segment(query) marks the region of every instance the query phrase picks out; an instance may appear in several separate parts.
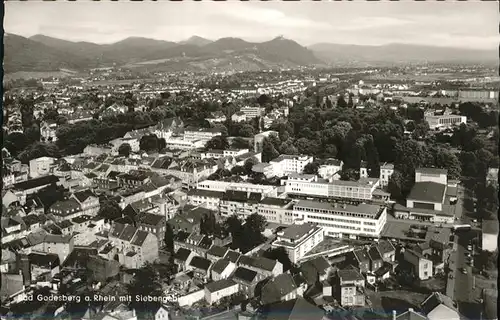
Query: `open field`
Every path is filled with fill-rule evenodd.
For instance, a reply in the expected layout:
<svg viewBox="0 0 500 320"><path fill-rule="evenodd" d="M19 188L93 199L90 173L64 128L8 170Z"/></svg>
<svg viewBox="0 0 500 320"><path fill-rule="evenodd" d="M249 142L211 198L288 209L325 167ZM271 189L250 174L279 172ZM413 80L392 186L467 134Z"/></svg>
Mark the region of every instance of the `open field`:
<svg viewBox="0 0 500 320"><path fill-rule="evenodd" d="M78 73L69 71L64 70L66 71L53 71L27 72L23 71L12 73L4 74L4 81L14 80L21 79L38 79L56 77L54 78L59 78L71 76L74 76Z"/></svg>

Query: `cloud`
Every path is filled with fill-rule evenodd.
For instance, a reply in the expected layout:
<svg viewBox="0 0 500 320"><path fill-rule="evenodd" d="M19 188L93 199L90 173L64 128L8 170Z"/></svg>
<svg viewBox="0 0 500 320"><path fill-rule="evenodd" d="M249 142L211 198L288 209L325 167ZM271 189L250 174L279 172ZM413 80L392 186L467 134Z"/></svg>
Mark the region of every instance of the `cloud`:
<svg viewBox="0 0 500 320"><path fill-rule="evenodd" d="M415 23L411 20L398 18L388 17L358 17L345 24L341 26L335 27L336 30L349 31L354 31L371 29L392 27L412 24Z"/></svg>
<svg viewBox="0 0 500 320"><path fill-rule="evenodd" d="M232 9L222 13L225 17L245 23L251 23L269 26L269 27L296 28L326 29L332 27L328 23L316 21L309 19L288 15L281 11L276 9L266 8L261 5L245 5L240 4L232 6Z"/></svg>

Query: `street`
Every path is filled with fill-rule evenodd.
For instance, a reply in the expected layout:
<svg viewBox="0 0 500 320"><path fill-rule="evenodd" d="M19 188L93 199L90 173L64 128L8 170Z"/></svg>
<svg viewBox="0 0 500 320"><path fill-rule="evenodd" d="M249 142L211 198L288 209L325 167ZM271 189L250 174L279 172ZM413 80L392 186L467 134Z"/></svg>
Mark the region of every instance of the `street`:
<svg viewBox="0 0 500 320"><path fill-rule="evenodd" d="M470 318L478 318L481 309L476 300L473 289L474 283L474 276L472 267L468 264L466 255L468 251L467 248L471 241L479 235L478 230L474 230L457 232L455 238L454 249L449 260L449 265L453 279L448 278L449 283L447 287L447 294L458 303L459 311ZM470 223L470 218L465 216L467 209L473 205L473 195L471 191L465 190L459 185L458 196L459 197L455 214L461 223ZM473 256L475 252L473 251L469 253ZM465 267L466 274L463 272Z"/></svg>

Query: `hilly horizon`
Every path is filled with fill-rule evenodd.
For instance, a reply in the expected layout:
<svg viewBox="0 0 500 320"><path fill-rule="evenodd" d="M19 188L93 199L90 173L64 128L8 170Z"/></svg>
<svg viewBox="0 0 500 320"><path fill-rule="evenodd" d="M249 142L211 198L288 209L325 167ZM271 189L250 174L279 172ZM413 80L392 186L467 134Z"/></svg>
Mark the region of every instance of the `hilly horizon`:
<svg viewBox="0 0 500 320"><path fill-rule="evenodd" d="M333 43L320 43L305 47L293 40L279 37L263 42L250 42L240 38L228 37L218 39L214 41L197 36L178 42L159 40L142 37L131 37L109 44L99 44L81 41L75 42L38 34L28 38L13 34L7 34L4 38L5 50L4 68L6 73L21 71L53 71L64 68L79 70L112 65L120 65L131 68L156 66L165 70L183 68L191 70L200 70L213 69L256 70L277 67L315 66L348 62L384 62L388 63L421 62L483 62L497 59L499 53L492 50L477 50L457 48L425 46L398 43L378 46L331 44Z"/></svg>

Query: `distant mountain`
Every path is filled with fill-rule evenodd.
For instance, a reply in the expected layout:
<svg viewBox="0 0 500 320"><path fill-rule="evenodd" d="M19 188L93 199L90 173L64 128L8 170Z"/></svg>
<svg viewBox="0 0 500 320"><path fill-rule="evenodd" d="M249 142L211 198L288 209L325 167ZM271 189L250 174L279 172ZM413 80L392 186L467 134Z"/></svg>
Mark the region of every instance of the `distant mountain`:
<svg viewBox="0 0 500 320"><path fill-rule="evenodd" d="M253 43L237 38L223 38L213 42L199 37L192 37L186 41L179 43L145 38L131 37L115 43L102 45L86 42L72 42L42 35L37 35L29 38L13 35L5 38L6 72L23 71L54 71L61 68L81 70L115 64L132 67L144 66L153 67L159 64L166 66L189 66L201 70L208 68L216 69L221 68L229 70L251 70L281 66L294 67L292 66L318 64L322 62L314 56L313 52L293 41L282 38L278 38L262 43Z"/></svg>
<svg viewBox="0 0 500 320"><path fill-rule="evenodd" d="M76 55L69 50L63 49L59 46L53 47L43 43L12 34L5 34L4 39L4 67L5 73L9 73L19 71L53 71L63 69L80 69L88 67L92 65L92 61L83 56Z"/></svg>
<svg viewBox="0 0 500 320"><path fill-rule="evenodd" d="M178 43L181 44L185 44L199 46L201 47L213 42L213 41L197 36L193 36L188 39L180 42Z"/></svg>
<svg viewBox="0 0 500 320"><path fill-rule="evenodd" d="M319 58L327 62L383 62L389 63L430 62L453 62L476 63L498 61L498 50L478 50L459 48L428 46L404 44L392 44L377 46L353 45L345 45L326 43L319 43L309 47L316 55Z"/></svg>

